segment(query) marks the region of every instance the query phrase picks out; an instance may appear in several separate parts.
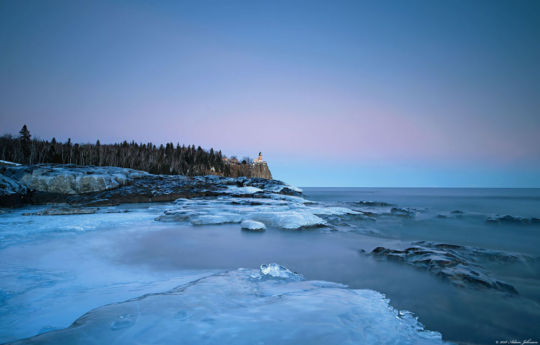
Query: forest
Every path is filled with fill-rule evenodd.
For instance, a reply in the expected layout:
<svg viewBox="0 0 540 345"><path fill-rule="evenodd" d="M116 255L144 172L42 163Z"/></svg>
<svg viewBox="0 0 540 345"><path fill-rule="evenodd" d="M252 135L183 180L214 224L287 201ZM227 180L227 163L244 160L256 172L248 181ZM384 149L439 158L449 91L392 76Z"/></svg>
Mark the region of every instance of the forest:
<svg viewBox="0 0 540 345"><path fill-rule="evenodd" d="M0 160L4 160L24 164L54 163L67 164L123 167L146 171L155 174L180 174L190 176L213 174L230 176L230 166L220 151L215 152L213 148L207 151L199 147L169 143L157 146L151 143L138 143L125 141L121 143L109 144L101 144L98 139L95 144L73 144L70 139L63 143L54 138L50 141L33 138L25 124L20 131L19 136L5 135L0 137ZM247 164L246 159L242 163Z"/></svg>

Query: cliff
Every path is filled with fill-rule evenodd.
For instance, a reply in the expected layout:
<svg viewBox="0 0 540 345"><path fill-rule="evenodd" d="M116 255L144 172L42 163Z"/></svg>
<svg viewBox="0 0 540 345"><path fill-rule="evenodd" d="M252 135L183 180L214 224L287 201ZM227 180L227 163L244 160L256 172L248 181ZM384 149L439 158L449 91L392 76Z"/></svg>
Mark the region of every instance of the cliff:
<svg viewBox="0 0 540 345"><path fill-rule="evenodd" d="M270 171L266 162L262 162L260 163L256 163L252 164L250 169L251 175L248 177L255 177L268 179L272 179L272 175Z"/></svg>
<svg viewBox="0 0 540 345"><path fill-rule="evenodd" d="M259 163L245 164L240 164L230 163L228 164L229 172L226 176L233 177L241 177L243 176L251 178L259 178L272 179L272 175L266 162L257 162Z"/></svg>

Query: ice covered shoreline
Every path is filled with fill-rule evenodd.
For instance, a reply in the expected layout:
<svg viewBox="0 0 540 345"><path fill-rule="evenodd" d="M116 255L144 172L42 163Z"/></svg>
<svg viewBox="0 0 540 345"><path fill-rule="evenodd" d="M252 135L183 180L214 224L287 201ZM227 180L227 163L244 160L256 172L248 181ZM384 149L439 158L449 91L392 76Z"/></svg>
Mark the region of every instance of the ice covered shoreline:
<svg viewBox="0 0 540 345"><path fill-rule="evenodd" d="M86 344L104 343L126 344L141 343L172 344L308 344L443 344L440 333L426 330L410 312L396 310L390 306L384 295L371 290L352 290L341 284L319 281L305 281L302 276L274 263L264 265L258 270L240 269L210 275L177 287L166 292L149 294L122 302L106 305L90 311L75 321L70 327L14 342L9 344Z"/></svg>

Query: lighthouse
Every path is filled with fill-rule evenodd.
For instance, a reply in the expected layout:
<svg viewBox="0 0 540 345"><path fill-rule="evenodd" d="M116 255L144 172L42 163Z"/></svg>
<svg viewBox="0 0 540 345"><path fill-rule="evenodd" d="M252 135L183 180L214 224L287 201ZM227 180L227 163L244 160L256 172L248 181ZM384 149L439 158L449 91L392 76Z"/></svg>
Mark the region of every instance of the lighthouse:
<svg viewBox="0 0 540 345"><path fill-rule="evenodd" d="M258 156L254 161L254 163L263 163L264 161L262 157L262 153L260 151L258 155Z"/></svg>

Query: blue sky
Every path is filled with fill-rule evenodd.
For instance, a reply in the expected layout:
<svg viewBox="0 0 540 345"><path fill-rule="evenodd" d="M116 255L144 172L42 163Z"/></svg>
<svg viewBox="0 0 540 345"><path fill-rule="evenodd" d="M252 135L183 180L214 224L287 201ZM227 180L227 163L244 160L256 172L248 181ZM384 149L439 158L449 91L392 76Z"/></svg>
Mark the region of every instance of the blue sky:
<svg viewBox="0 0 540 345"><path fill-rule="evenodd" d="M540 1L190 1L4 1L0 5L0 133L16 133L25 122L35 136L80 142L132 140L159 143L170 141L216 148L229 155L253 156L262 151L275 177L302 186L413 186L540 187L540 21Z"/></svg>

